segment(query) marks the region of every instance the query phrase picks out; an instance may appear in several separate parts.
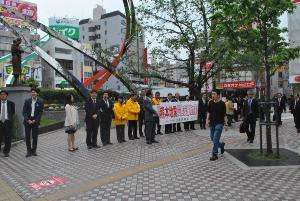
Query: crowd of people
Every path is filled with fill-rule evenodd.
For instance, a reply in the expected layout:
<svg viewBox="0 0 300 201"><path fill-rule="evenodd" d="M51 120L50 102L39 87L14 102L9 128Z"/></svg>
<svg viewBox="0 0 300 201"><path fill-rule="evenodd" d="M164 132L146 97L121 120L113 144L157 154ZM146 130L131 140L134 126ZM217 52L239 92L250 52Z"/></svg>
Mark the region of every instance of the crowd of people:
<svg viewBox="0 0 300 201"><path fill-rule="evenodd" d="M125 137L125 127L128 127L127 134L129 140L136 140L145 137L147 144L160 143L155 139L155 135L163 135L159 116L153 106L159 105L163 102L177 102L194 100L194 97L186 96L182 99L179 93L176 93L174 97L170 92L165 100L161 99L159 91L153 96L152 91L142 89L139 96L135 93L131 93L128 100L121 96L116 97L116 101L112 101L108 92L104 92L101 100L98 96L98 92L93 89L90 93L90 97L86 100L85 104L86 144L88 149L100 148L98 141L98 133L100 127L100 139L103 146L111 145L111 123L115 124L117 140L120 144L126 142ZM258 100L254 98L254 92L249 90L246 97L233 96L221 97L221 93L217 90L213 90L209 97L204 93L199 101L198 114L200 129L205 129L210 128L210 137L213 144L211 161L218 160L218 150L220 147L220 154L224 153L225 147L225 143L220 141L222 130L232 126L234 122L242 120L247 136L247 143L254 143L256 123L259 117L262 122L265 117L263 108L258 105L264 99ZM24 123L25 131L25 138L27 150L26 157L37 156L38 129L43 112L43 103L38 97L39 89L31 89L31 98L25 101L23 108ZM11 147L13 117L15 113L15 106L13 102L8 100L8 92L3 90L0 93L1 102L0 125L0 149L3 140L5 146L3 152L5 157L8 157ZM78 150L75 139L75 134L80 127L78 108L74 98L71 94L65 97L65 132L67 136L68 151L73 152ZM300 132L300 102L299 96L295 97L291 96L288 100L280 94L276 94L273 100L274 104L274 119L281 125L281 115L286 109L286 104L289 103L290 112L294 115L295 125L298 132ZM165 125L164 132L167 134L184 131L195 130L195 121L183 122L183 130L181 123L169 124Z"/></svg>

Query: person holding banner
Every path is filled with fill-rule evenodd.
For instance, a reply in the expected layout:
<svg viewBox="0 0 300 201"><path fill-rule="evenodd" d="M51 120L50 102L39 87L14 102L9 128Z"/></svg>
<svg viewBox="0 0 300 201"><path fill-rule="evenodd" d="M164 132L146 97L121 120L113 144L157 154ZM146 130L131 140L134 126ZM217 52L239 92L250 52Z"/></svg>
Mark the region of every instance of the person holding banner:
<svg viewBox="0 0 300 201"><path fill-rule="evenodd" d="M179 132L182 132L181 127L181 123L179 123L175 124L177 123L173 124L173 132L177 132L175 131ZM180 100L180 94L177 92L175 95L175 100L174 98L173 102L178 102L179 104Z"/></svg>
<svg viewBox="0 0 300 201"><path fill-rule="evenodd" d="M160 97L160 92L156 92L155 95L155 96L152 100L153 105L159 105L161 104ZM155 116L155 118L154 116L155 122L157 126L157 130L156 134L162 135L163 133L161 131L161 126L159 120L159 116Z"/></svg>
<svg viewBox="0 0 300 201"><path fill-rule="evenodd" d="M172 124L166 124L165 127L165 134L169 134L175 132L173 131L172 130ZM167 99L163 102L173 102L172 93L169 93Z"/></svg>
<svg viewBox="0 0 300 201"><path fill-rule="evenodd" d="M218 159L218 148L222 149L221 150L221 154L223 154L225 150L225 144L223 141L221 144L220 140L223 129L225 125L225 132L228 129L226 113L226 108L225 104L220 98L220 91L216 90L215 90L213 91L212 92L212 98L213 100L209 102L207 117L206 124L206 128L210 127L210 134L211 140L213 143L212 155L210 159L210 161L214 161Z"/></svg>
<svg viewBox="0 0 300 201"><path fill-rule="evenodd" d="M157 113L153 108L151 99L153 95L151 90L148 90L146 93L146 101L145 99L143 106L144 104L145 120L145 127L146 143L148 144L157 143L159 142L155 140L155 121L154 117L159 115Z"/></svg>

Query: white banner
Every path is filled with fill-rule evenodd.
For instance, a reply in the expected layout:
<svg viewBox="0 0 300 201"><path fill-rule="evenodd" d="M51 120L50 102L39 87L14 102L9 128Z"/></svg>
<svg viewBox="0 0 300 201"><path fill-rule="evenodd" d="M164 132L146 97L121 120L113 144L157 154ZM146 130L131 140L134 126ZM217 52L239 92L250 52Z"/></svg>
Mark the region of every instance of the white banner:
<svg viewBox="0 0 300 201"><path fill-rule="evenodd" d="M164 102L159 105L153 106L154 109L158 112L160 120L160 125L164 125L169 124L184 122L195 121L198 119L198 101L185 101L181 102Z"/></svg>

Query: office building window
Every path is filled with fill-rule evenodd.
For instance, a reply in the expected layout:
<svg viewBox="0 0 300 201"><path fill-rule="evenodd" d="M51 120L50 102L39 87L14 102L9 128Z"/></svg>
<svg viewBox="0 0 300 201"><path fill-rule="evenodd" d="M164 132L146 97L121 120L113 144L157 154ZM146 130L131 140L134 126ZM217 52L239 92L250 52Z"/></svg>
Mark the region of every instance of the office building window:
<svg viewBox="0 0 300 201"><path fill-rule="evenodd" d="M82 30L83 31L85 31L85 27L83 25Z"/></svg>
<svg viewBox="0 0 300 201"><path fill-rule="evenodd" d="M101 25L96 25L95 28L96 30L100 30L101 29Z"/></svg>
<svg viewBox="0 0 300 201"><path fill-rule="evenodd" d="M95 27L89 27L89 32L94 32L95 31Z"/></svg>
<svg viewBox="0 0 300 201"><path fill-rule="evenodd" d="M107 35L107 30L105 30L105 35Z"/></svg>
<svg viewBox="0 0 300 201"><path fill-rule="evenodd" d="M56 46L55 51L55 53L64 54L70 54L68 55L72 54L72 50L61 48L57 48Z"/></svg>
<svg viewBox="0 0 300 201"><path fill-rule="evenodd" d="M92 77L92 72L84 72L84 76L85 78L89 78Z"/></svg>
<svg viewBox="0 0 300 201"><path fill-rule="evenodd" d="M85 35L83 35L83 40L85 40Z"/></svg>
<svg viewBox="0 0 300 201"><path fill-rule="evenodd" d="M95 34L95 39L101 39L101 34L97 34L96 36Z"/></svg>
<svg viewBox="0 0 300 201"><path fill-rule="evenodd" d="M107 26L107 21L106 22L105 20L104 25Z"/></svg>
<svg viewBox="0 0 300 201"><path fill-rule="evenodd" d="M71 70L73 70L73 61L71 60L57 59L56 59L61 66L70 71Z"/></svg>
<svg viewBox="0 0 300 201"><path fill-rule="evenodd" d="M93 36L89 36L89 41L91 41L95 40L95 37Z"/></svg>

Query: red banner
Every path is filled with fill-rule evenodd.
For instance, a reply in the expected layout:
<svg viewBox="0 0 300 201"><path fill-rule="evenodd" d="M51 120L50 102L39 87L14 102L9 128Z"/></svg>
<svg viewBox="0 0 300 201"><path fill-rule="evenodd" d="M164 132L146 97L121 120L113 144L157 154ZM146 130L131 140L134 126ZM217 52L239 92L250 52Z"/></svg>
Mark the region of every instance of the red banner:
<svg viewBox="0 0 300 201"><path fill-rule="evenodd" d="M243 81L239 82L228 82L222 83L220 84L222 89L240 89L247 88L245 89L252 88L256 88L256 82L254 81Z"/></svg>
<svg viewBox="0 0 300 201"><path fill-rule="evenodd" d="M300 3L300 0L292 0L293 3Z"/></svg>
<svg viewBox="0 0 300 201"><path fill-rule="evenodd" d="M44 180L43 180L36 182L30 183L29 186L30 186L32 190L38 190L46 188L50 188L63 184L67 183L66 182L66 180L62 177L58 176L54 176L48 179Z"/></svg>

